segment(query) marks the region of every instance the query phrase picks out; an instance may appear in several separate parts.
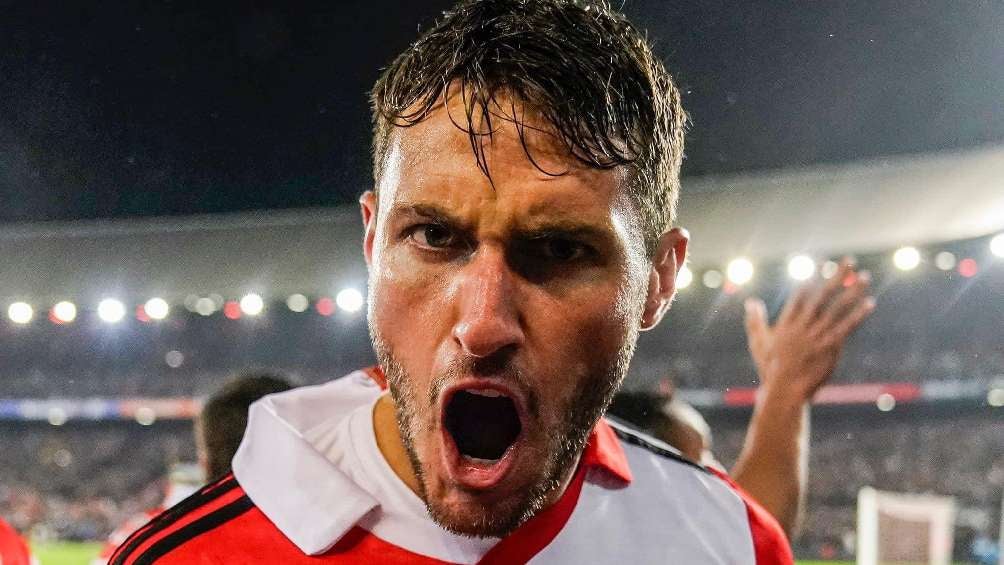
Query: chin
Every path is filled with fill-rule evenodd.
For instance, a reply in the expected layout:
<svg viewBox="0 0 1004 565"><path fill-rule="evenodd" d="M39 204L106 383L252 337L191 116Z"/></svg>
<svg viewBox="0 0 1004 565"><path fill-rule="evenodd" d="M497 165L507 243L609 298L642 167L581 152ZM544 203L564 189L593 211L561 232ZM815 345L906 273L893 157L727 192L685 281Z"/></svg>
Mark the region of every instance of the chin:
<svg viewBox="0 0 1004 565"><path fill-rule="evenodd" d="M526 499L526 491L510 493L492 493L490 501L481 500L485 494L473 495L452 489L444 498L435 499L430 497L426 502L431 516L441 527L456 534L471 537L504 537L510 534L531 517L540 505Z"/></svg>

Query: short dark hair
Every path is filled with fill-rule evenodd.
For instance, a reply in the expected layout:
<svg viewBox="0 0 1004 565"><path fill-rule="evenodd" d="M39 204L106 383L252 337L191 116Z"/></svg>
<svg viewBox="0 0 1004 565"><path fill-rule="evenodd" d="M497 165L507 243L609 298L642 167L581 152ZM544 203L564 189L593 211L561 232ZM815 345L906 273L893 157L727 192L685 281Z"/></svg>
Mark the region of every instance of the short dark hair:
<svg viewBox="0 0 1004 565"><path fill-rule="evenodd" d="M205 402L199 417L197 429L203 446L205 450L207 479L214 479L229 473L231 469L231 462L243 437L247 422L249 405L266 395L285 391L293 388L289 381L279 373L257 371L239 374L225 384Z"/></svg>
<svg viewBox="0 0 1004 565"><path fill-rule="evenodd" d="M491 131L492 105L499 105L499 94L525 106L545 119L572 154L589 167L604 169L627 164L634 172L629 191L642 216L645 245L651 255L660 237L674 222L686 120L679 92L661 61L654 55L645 37L605 2L581 0L467 0L460 3L399 56L382 73L372 90L374 178L379 183L393 129L421 123L455 84L460 89L466 109L467 129L479 168L491 178L484 159L484 144ZM522 124L514 108L511 116L523 144L527 147ZM483 130L473 123L475 112L484 121Z"/></svg>

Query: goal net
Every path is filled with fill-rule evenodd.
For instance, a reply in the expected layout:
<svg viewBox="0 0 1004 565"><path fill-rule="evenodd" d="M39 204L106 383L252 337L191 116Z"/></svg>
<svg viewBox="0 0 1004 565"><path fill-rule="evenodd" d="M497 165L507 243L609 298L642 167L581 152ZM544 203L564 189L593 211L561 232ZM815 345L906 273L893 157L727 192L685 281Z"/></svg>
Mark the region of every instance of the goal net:
<svg viewBox="0 0 1004 565"><path fill-rule="evenodd" d="M857 565L951 565L955 516L955 498L944 496L908 494L879 491L865 486L858 494L857 539Z"/></svg>

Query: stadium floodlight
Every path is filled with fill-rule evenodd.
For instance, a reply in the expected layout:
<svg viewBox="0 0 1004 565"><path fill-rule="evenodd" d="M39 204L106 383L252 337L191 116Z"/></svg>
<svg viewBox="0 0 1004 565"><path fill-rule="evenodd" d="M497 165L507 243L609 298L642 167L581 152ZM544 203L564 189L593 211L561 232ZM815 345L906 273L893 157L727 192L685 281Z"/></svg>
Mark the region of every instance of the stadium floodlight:
<svg viewBox="0 0 1004 565"><path fill-rule="evenodd" d="M113 298L107 298L100 301L98 305L97 312L100 319L107 323L116 323L122 320L125 315L125 308L122 302Z"/></svg>
<svg viewBox="0 0 1004 565"><path fill-rule="evenodd" d="M877 397L876 401L876 405L879 410L883 412L887 412L891 411L895 408L896 402L895 397L888 393L882 393Z"/></svg>
<svg viewBox="0 0 1004 565"><path fill-rule="evenodd" d="M249 293L242 297L239 302L241 311L245 314L251 316L255 316L261 313L264 308L264 302L261 296L255 293Z"/></svg>
<svg viewBox="0 0 1004 565"><path fill-rule="evenodd" d="M170 309L169 305L164 299L157 297L148 300L144 305L144 311L148 317L154 320L163 320L168 316Z"/></svg>
<svg viewBox="0 0 1004 565"><path fill-rule="evenodd" d="M702 282L706 288L717 289L722 285L723 279L722 274L716 270L709 270L704 273L702 277Z"/></svg>
<svg viewBox="0 0 1004 565"><path fill-rule="evenodd" d="M839 264L834 261L830 260L823 263L820 268L820 272L821 276L825 279L829 279L836 275L839 268Z"/></svg>
<svg viewBox="0 0 1004 565"><path fill-rule="evenodd" d="M149 406L144 405L137 408L134 415L135 419L140 425L149 426L155 423L157 418L157 415L154 409Z"/></svg>
<svg viewBox="0 0 1004 565"><path fill-rule="evenodd" d="M356 288L345 288L336 295L335 301L337 306L344 311L351 313L357 312L362 308L364 300L362 295Z"/></svg>
<svg viewBox="0 0 1004 565"><path fill-rule="evenodd" d="M11 321L17 324L27 324L32 320L34 313L33 308L28 304L24 302L14 302L8 306L8 316Z"/></svg>
<svg viewBox="0 0 1004 565"><path fill-rule="evenodd" d="M68 416L63 408L58 406L54 406L49 408L47 415L48 422L54 426L61 426L67 422Z"/></svg>
<svg viewBox="0 0 1004 565"><path fill-rule="evenodd" d="M305 312L309 307L309 300L302 294L293 294L287 298L286 303L287 307L293 312L300 313Z"/></svg>
<svg viewBox="0 0 1004 565"><path fill-rule="evenodd" d="M746 284L753 278L754 272L754 266L748 259L740 257L733 260L728 264L726 273L730 282L739 286Z"/></svg>
<svg viewBox="0 0 1004 565"><path fill-rule="evenodd" d="M1004 407L1004 388L993 388L987 392L987 402L990 406L995 407Z"/></svg>
<svg viewBox="0 0 1004 565"><path fill-rule="evenodd" d="M677 289L684 289L690 286L693 280L693 273L688 267L683 265L677 274L676 283Z"/></svg>
<svg viewBox="0 0 1004 565"><path fill-rule="evenodd" d="M893 256L893 262L897 269L904 271L909 271L915 269L920 263L920 253L915 247L907 246L896 250Z"/></svg>
<svg viewBox="0 0 1004 565"><path fill-rule="evenodd" d="M787 269L790 277L795 280L799 281L803 281L807 280L813 276L816 270L816 265L814 260L810 257L806 255L796 255L790 259Z"/></svg>
<svg viewBox="0 0 1004 565"><path fill-rule="evenodd" d="M170 350L165 355L165 362L170 368L175 369L181 367L184 362L184 355L180 351L174 350Z"/></svg>
<svg viewBox="0 0 1004 565"><path fill-rule="evenodd" d="M935 257L935 264L938 269L944 271L952 270L956 264L956 259L955 255L947 251L941 251Z"/></svg>
<svg viewBox="0 0 1004 565"><path fill-rule="evenodd" d="M213 299L206 297L197 298L195 305L195 312L203 316L210 316L218 309Z"/></svg>
<svg viewBox="0 0 1004 565"><path fill-rule="evenodd" d="M1004 258L1004 232L993 237L990 241L989 246L992 254L997 257Z"/></svg>
<svg viewBox="0 0 1004 565"><path fill-rule="evenodd" d="M52 321L59 324L64 324L73 322L77 315L77 309L74 303L69 301L60 301L53 306L50 312Z"/></svg>

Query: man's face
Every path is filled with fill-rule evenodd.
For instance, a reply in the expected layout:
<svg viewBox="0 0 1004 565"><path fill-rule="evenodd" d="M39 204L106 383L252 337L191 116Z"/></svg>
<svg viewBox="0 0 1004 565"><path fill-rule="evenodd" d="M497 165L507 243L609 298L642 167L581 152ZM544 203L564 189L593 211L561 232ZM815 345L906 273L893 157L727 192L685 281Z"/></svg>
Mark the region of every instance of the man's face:
<svg viewBox="0 0 1004 565"><path fill-rule="evenodd" d="M625 374L637 335L650 281L636 210L625 191L626 171L586 169L548 136L526 129L533 159L546 171L568 173L549 177L530 162L511 122L496 119L493 140L483 145L494 187L476 165L468 135L440 107L417 126L395 130L378 188L379 201L363 199L367 219L366 253L370 266L369 322L378 358L388 377L402 437L431 515L445 528L469 536L504 536L543 507L569 476L591 430ZM450 114L463 120L463 108L451 101Z"/></svg>

